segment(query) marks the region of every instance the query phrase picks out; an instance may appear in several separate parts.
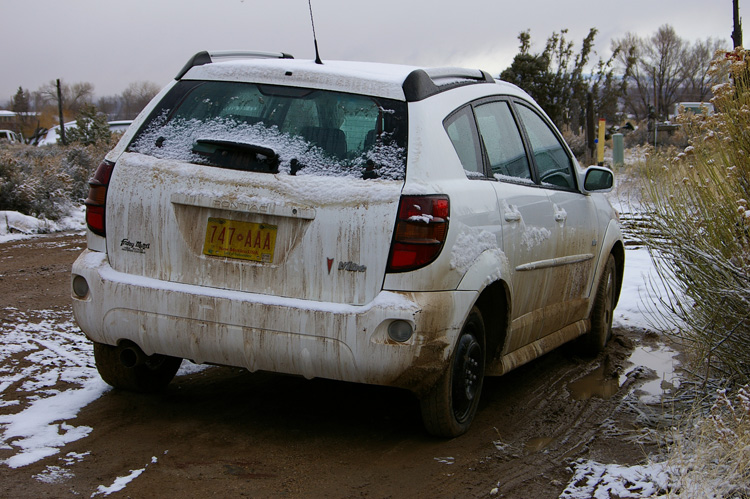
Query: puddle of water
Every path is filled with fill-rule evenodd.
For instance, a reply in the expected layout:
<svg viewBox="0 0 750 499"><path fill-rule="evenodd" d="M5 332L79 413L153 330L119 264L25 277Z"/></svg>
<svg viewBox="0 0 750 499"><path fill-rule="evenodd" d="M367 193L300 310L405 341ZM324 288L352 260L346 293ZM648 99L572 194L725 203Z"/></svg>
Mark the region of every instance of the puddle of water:
<svg viewBox="0 0 750 499"><path fill-rule="evenodd" d="M587 375L569 384L568 389L571 395L574 400L586 400L595 397L606 399L614 395L619 388L620 384L618 377L612 377L607 375L604 370L605 366L602 365Z"/></svg>
<svg viewBox="0 0 750 499"><path fill-rule="evenodd" d="M641 397L641 400L648 403L658 402L664 393L679 387L679 379L675 374L675 368L679 363L675 357L679 354L668 346L662 346L655 348L640 346L635 349L629 360L636 367L642 366L652 370L656 373L657 378L646 382L638 388L647 394Z"/></svg>
<svg viewBox="0 0 750 499"><path fill-rule="evenodd" d="M547 447L551 443L556 439L553 437L537 437L530 440L526 442L525 447L528 452L531 453L539 451Z"/></svg>

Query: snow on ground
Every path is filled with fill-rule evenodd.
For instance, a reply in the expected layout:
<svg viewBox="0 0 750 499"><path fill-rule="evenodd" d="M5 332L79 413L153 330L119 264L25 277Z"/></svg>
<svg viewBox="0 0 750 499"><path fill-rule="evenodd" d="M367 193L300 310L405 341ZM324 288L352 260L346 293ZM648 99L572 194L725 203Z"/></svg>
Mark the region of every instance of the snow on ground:
<svg viewBox="0 0 750 499"><path fill-rule="evenodd" d="M36 218L13 211L0 211L0 243L5 242L33 237L34 235L55 232L85 230L85 215L84 206L72 208L69 215L64 217L57 221Z"/></svg>

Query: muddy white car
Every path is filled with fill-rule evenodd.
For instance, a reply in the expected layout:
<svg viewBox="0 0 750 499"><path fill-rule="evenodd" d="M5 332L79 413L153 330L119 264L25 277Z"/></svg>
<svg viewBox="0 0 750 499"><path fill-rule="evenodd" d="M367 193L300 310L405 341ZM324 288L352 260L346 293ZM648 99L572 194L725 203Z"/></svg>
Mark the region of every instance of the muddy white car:
<svg viewBox="0 0 750 499"><path fill-rule="evenodd" d="M79 326L93 342L97 367L105 382L122 389L153 392L169 384L182 360L404 388L418 396L426 429L438 436L458 436L467 430L476 412L485 375L500 375L578 337L581 350L601 349L611 334L612 313L618 299L625 258L616 214L602 193L612 189L614 175L604 167L581 168L544 112L522 91L479 70L422 68L367 63L302 61L281 53L213 54L198 53L140 115L96 171L87 201L88 246L72 269L73 310Z"/></svg>

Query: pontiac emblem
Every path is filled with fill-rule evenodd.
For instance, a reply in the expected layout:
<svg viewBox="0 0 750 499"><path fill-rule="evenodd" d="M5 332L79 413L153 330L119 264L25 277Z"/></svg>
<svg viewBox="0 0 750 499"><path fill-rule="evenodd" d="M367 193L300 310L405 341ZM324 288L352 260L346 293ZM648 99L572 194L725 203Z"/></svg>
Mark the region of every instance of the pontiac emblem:
<svg viewBox="0 0 750 499"><path fill-rule="evenodd" d="M328 274L330 275L332 267L332 266L334 259L332 258L327 258L327 260Z"/></svg>

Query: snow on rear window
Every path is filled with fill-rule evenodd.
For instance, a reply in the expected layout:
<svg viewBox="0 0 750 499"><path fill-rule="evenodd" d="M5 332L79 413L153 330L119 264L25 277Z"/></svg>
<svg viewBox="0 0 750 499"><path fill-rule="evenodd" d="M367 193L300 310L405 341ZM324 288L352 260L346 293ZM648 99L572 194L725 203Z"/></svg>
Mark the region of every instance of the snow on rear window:
<svg viewBox="0 0 750 499"><path fill-rule="evenodd" d="M206 82L194 88L182 89L184 95L174 109L163 108L160 115L140 131L129 150L163 159L172 159L227 168L294 175L311 175L392 180L404 180L406 159L405 140L405 108L402 103L395 103L364 96L303 89L222 82Z"/></svg>

